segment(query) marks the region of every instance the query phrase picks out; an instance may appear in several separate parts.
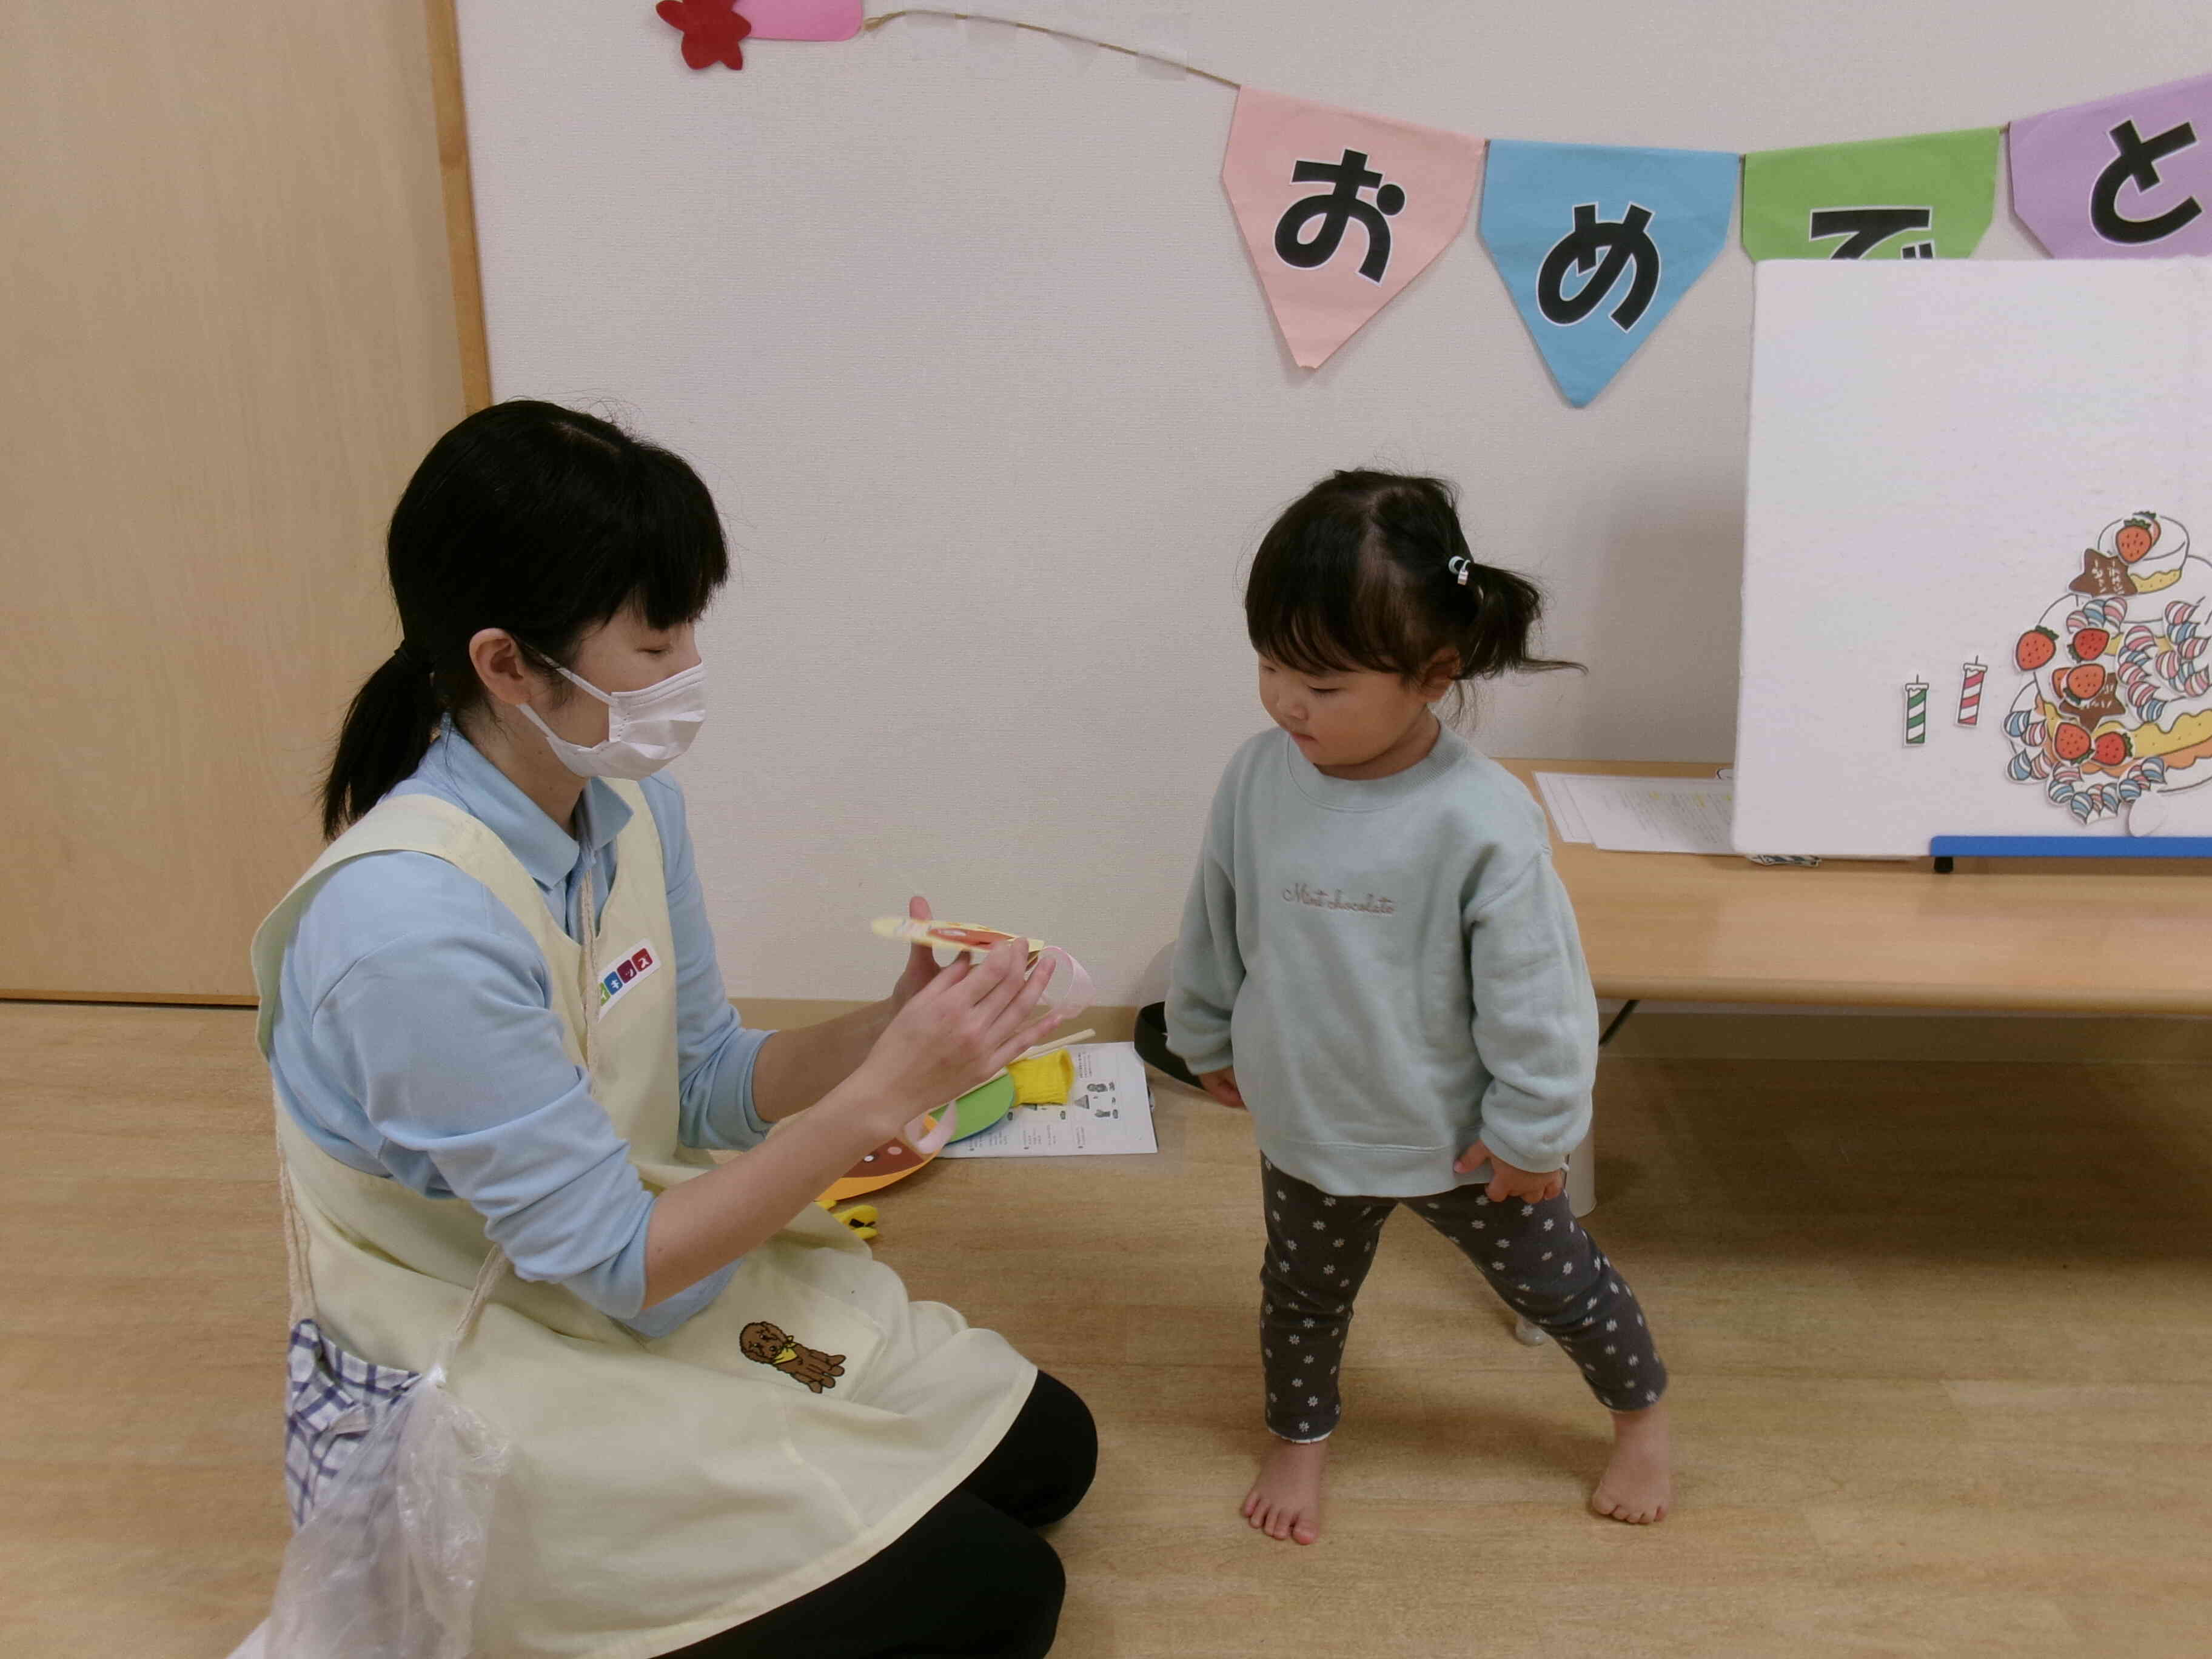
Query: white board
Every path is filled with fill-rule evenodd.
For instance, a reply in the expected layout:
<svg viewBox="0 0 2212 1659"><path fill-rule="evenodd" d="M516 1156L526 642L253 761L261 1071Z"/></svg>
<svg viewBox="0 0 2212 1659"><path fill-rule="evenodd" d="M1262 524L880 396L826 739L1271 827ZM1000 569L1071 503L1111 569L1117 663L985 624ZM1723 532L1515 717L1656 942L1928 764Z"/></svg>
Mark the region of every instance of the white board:
<svg viewBox="0 0 2212 1659"><path fill-rule="evenodd" d="M2212 724L2212 699L2179 695L2212 665L2206 646L2170 650L2168 606L2188 602L2212 625L2212 261L1908 264L1771 262L1758 270L1735 837L1741 851L1878 856L1924 855L1935 835L2115 835L2212 831L2212 756L2148 752ZM2073 653L2100 644L2074 580L2125 580L2107 650L2082 663ZM1966 665L1987 664L1977 725L1958 723ZM1924 741L1907 744L1906 687L1917 679L1929 687ZM2055 658L2030 674L2020 665L2020 641L2040 624ZM2145 551L2148 530L2119 530L2148 509L2158 538ZM2027 731L2006 729L2015 708L2027 712ZM2051 678L2077 667L2092 671L2055 687Z"/></svg>

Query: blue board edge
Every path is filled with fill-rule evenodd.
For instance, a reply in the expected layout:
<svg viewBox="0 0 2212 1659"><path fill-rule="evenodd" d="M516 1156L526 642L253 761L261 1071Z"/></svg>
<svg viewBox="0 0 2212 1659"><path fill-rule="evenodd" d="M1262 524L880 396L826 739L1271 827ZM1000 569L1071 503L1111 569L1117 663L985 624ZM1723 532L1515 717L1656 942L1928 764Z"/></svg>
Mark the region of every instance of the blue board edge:
<svg viewBox="0 0 2212 1659"><path fill-rule="evenodd" d="M2212 837L1936 836L1930 840L1929 853L1936 857L2018 857L2104 859L2180 858L2212 858Z"/></svg>

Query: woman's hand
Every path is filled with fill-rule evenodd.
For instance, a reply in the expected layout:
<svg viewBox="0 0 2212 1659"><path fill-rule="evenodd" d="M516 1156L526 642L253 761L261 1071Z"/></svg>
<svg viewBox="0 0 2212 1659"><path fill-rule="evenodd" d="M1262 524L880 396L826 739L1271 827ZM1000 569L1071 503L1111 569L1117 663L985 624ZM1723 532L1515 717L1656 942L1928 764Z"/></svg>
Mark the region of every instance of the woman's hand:
<svg viewBox="0 0 2212 1659"><path fill-rule="evenodd" d="M890 998L890 1008L894 1016L943 971L937 963L933 951L927 945L918 944L911 945L906 966ZM932 919L932 910L926 898L917 895L909 900L908 918L925 921Z"/></svg>
<svg viewBox="0 0 2212 1659"><path fill-rule="evenodd" d="M1198 1080L1204 1091L1221 1103L1240 1110L1249 1109L1238 1087L1234 1066L1198 1075Z"/></svg>
<svg viewBox="0 0 2212 1659"><path fill-rule="evenodd" d="M1455 1173L1469 1174L1487 1161L1492 1167L1492 1177L1484 1190L1492 1201L1516 1199L1532 1203L1544 1201L1558 1195L1564 1189L1565 1171L1532 1172L1510 1164L1491 1152L1480 1139L1455 1163Z"/></svg>
<svg viewBox="0 0 2212 1659"><path fill-rule="evenodd" d="M914 991L875 1043L854 1078L859 1097L879 1103L886 1113L884 1139L900 1133L914 1115L933 1109L986 1082L1025 1049L1045 1038L1063 1022L1056 1012L1036 1012L1056 965L1049 957L1028 973L1026 942L1014 939L994 949L978 964L963 957Z"/></svg>
<svg viewBox="0 0 2212 1659"><path fill-rule="evenodd" d="M950 1113L928 1136L910 1135L909 1124L982 1083L1064 1022L1057 1012L1038 1015L1038 1005L1053 975L1050 958L1029 973L1025 941L1012 940L977 965L964 957L914 989L852 1073L806 1110L793 1110L760 1146L710 1171L668 1189L655 1200L647 1244L646 1306L653 1306L746 1253L792 1220L871 1148L911 1138L923 1152L934 1151L951 1133Z"/></svg>
<svg viewBox="0 0 2212 1659"><path fill-rule="evenodd" d="M888 999L848 1015L812 1026L775 1032L760 1050L753 1075L754 1107L763 1120L773 1123L792 1117L817 1103L853 1076L897 1015L943 972L928 946L911 946L904 969ZM909 900L908 916L926 922L933 915L927 900L918 896Z"/></svg>

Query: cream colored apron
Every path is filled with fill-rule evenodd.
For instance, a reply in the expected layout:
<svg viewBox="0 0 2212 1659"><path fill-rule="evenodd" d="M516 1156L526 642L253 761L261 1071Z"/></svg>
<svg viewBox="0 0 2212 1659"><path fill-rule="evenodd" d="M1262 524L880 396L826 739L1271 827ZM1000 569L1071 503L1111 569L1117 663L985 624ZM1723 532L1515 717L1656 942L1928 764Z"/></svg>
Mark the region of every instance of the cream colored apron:
<svg viewBox="0 0 2212 1659"><path fill-rule="evenodd" d="M996 1333L970 1328L949 1307L908 1301L899 1280L844 1226L812 1206L745 1258L717 1299L666 1339L642 1340L563 1287L506 1276L449 1370L450 1387L514 1445L513 1468L501 1491L477 1620L477 1650L484 1655L647 1659L696 1642L818 1588L865 1562L915 1523L986 1458L1020 1412L1036 1370ZM642 790L614 784L633 814L617 842L615 887L582 946L555 924L534 881L493 831L458 808L428 795L387 798L330 847L266 921L253 942L264 1054L278 1008L283 958L307 902L338 865L374 851L410 850L442 858L483 884L528 928L545 956L570 1058L582 1066L647 1185L662 1190L713 1166L707 1154L679 1146L673 955L659 836ZM332 1159L300 1130L278 1102L278 1143L305 1226L318 1320L338 1346L379 1364L423 1370L462 1315L489 1252L481 1216L461 1200L432 1200ZM843 1370L817 1393L818 1356L842 1356Z"/></svg>

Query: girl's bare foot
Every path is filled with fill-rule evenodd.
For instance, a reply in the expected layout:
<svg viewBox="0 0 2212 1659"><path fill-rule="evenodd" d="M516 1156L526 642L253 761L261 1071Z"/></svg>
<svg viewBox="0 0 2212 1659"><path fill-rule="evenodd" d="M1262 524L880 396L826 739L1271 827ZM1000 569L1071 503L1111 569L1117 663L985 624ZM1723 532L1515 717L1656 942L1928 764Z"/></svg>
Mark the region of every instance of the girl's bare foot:
<svg viewBox="0 0 2212 1659"><path fill-rule="evenodd" d="M1630 1524L1650 1524L1663 1519L1671 1505L1671 1455L1665 1403L1662 1401L1638 1412L1613 1413L1616 1440L1613 1454L1589 1502L1595 1513Z"/></svg>
<svg viewBox="0 0 2212 1659"><path fill-rule="evenodd" d="M1291 1540L1305 1546L1316 1542L1320 1534L1319 1516L1328 1448L1327 1440L1302 1444L1275 1438L1263 1457L1259 1473L1241 1510L1252 1527L1277 1540Z"/></svg>

